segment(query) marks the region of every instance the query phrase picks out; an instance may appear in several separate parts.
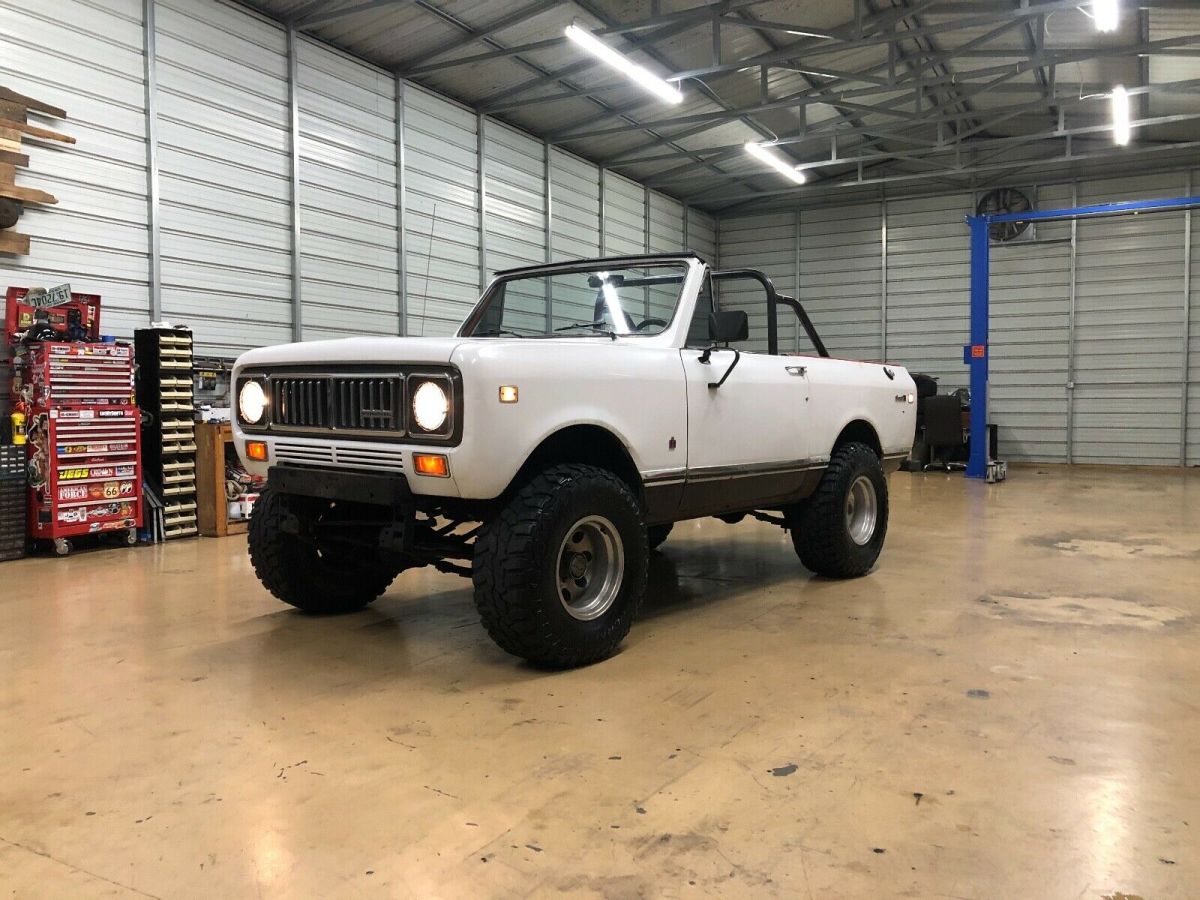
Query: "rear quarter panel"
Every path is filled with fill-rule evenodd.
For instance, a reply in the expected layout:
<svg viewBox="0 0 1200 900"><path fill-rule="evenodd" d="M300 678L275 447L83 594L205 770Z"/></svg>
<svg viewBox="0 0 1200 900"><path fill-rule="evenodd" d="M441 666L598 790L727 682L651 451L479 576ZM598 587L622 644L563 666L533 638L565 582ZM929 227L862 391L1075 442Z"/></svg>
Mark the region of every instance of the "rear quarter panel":
<svg viewBox="0 0 1200 900"><path fill-rule="evenodd" d="M837 359L808 358L807 362L810 387L809 414L812 457L828 460L838 435L851 421L862 420L870 424L878 434L884 454L908 452L911 448L915 430L916 404L908 402L908 397L915 394L915 384L904 367ZM885 369L893 373L890 379Z"/></svg>

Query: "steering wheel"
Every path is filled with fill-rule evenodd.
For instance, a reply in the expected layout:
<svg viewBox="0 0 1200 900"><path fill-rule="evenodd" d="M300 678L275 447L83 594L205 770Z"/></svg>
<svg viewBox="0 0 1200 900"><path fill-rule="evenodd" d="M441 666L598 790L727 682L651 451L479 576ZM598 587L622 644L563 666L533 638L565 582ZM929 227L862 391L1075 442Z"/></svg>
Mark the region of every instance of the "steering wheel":
<svg viewBox="0 0 1200 900"><path fill-rule="evenodd" d="M644 320L635 327L635 332L640 332L650 326L656 325L663 328L667 327L669 323L667 321L657 318L649 318Z"/></svg>

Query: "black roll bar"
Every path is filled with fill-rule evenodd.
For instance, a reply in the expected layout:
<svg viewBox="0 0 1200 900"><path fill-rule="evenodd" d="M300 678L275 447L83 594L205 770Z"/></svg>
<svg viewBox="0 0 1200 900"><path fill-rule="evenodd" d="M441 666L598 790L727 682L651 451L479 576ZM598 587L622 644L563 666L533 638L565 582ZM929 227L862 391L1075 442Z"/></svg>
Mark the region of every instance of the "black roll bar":
<svg viewBox="0 0 1200 900"><path fill-rule="evenodd" d="M778 334L777 311L778 304L782 303L792 308L813 345L822 358L830 355L807 313L796 298L777 294L772 280L759 270L746 268L717 271L710 271L710 277L715 281L741 279L749 278L756 281L764 288L768 299L767 328L768 354L778 355Z"/></svg>

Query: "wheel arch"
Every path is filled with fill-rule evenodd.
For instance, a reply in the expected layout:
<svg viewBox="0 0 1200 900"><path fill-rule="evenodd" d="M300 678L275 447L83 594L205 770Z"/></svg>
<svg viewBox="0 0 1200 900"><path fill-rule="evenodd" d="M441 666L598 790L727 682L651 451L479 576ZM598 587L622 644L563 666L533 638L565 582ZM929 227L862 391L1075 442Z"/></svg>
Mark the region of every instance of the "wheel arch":
<svg viewBox="0 0 1200 900"><path fill-rule="evenodd" d="M643 500L643 486L638 468L626 445L612 430L596 423L576 423L559 429L544 437L529 455L509 484L506 493L523 484L539 472L553 465L563 463L578 463L594 465L611 471L625 483L639 500Z"/></svg>
<svg viewBox="0 0 1200 900"><path fill-rule="evenodd" d="M831 449L831 453L847 443L858 442L864 444L872 449L878 457L882 458L883 453L882 446L877 430L870 422L862 418L857 418L846 424L839 433Z"/></svg>

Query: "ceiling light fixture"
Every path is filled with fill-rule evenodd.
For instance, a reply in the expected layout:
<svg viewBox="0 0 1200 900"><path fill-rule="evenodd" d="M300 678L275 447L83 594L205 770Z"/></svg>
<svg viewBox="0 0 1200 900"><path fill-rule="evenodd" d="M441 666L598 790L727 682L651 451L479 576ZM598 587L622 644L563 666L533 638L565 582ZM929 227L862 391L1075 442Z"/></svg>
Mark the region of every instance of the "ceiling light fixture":
<svg viewBox="0 0 1200 900"><path fill-rule="evenodd" d="M1119 0L1093 0L1092 6L1094 23L1097 30L1101 32L1111 32L1117 30L1119 23Z"/></svg>
<svg viewBox="0 0 1200 900"><path fill-rule="evenodd" d="M1111 105L1113 129L1113 140L1117 145L1124 146L1129 143L1131 136L1130 103L1128 93L1123 85L1118 85L1112 90Z"/></svg>
<svg viewBox="0 0 1200 900"><path fill-rule="evenodd" d="M808 179L803 170L787 161L764 145L753 142L747 142L744 146L747 153L784 175L797 184L803 184Z"/></svg>
<svg viewBox="0 0 1200 900"><path fill-rule="evenodd" d="M666 102L676 104L682 102L684 96L679 89L606 44L590 32L572 23L565 30L566 36L576 44L606 64L620 72L645 89Z"/></svg>

